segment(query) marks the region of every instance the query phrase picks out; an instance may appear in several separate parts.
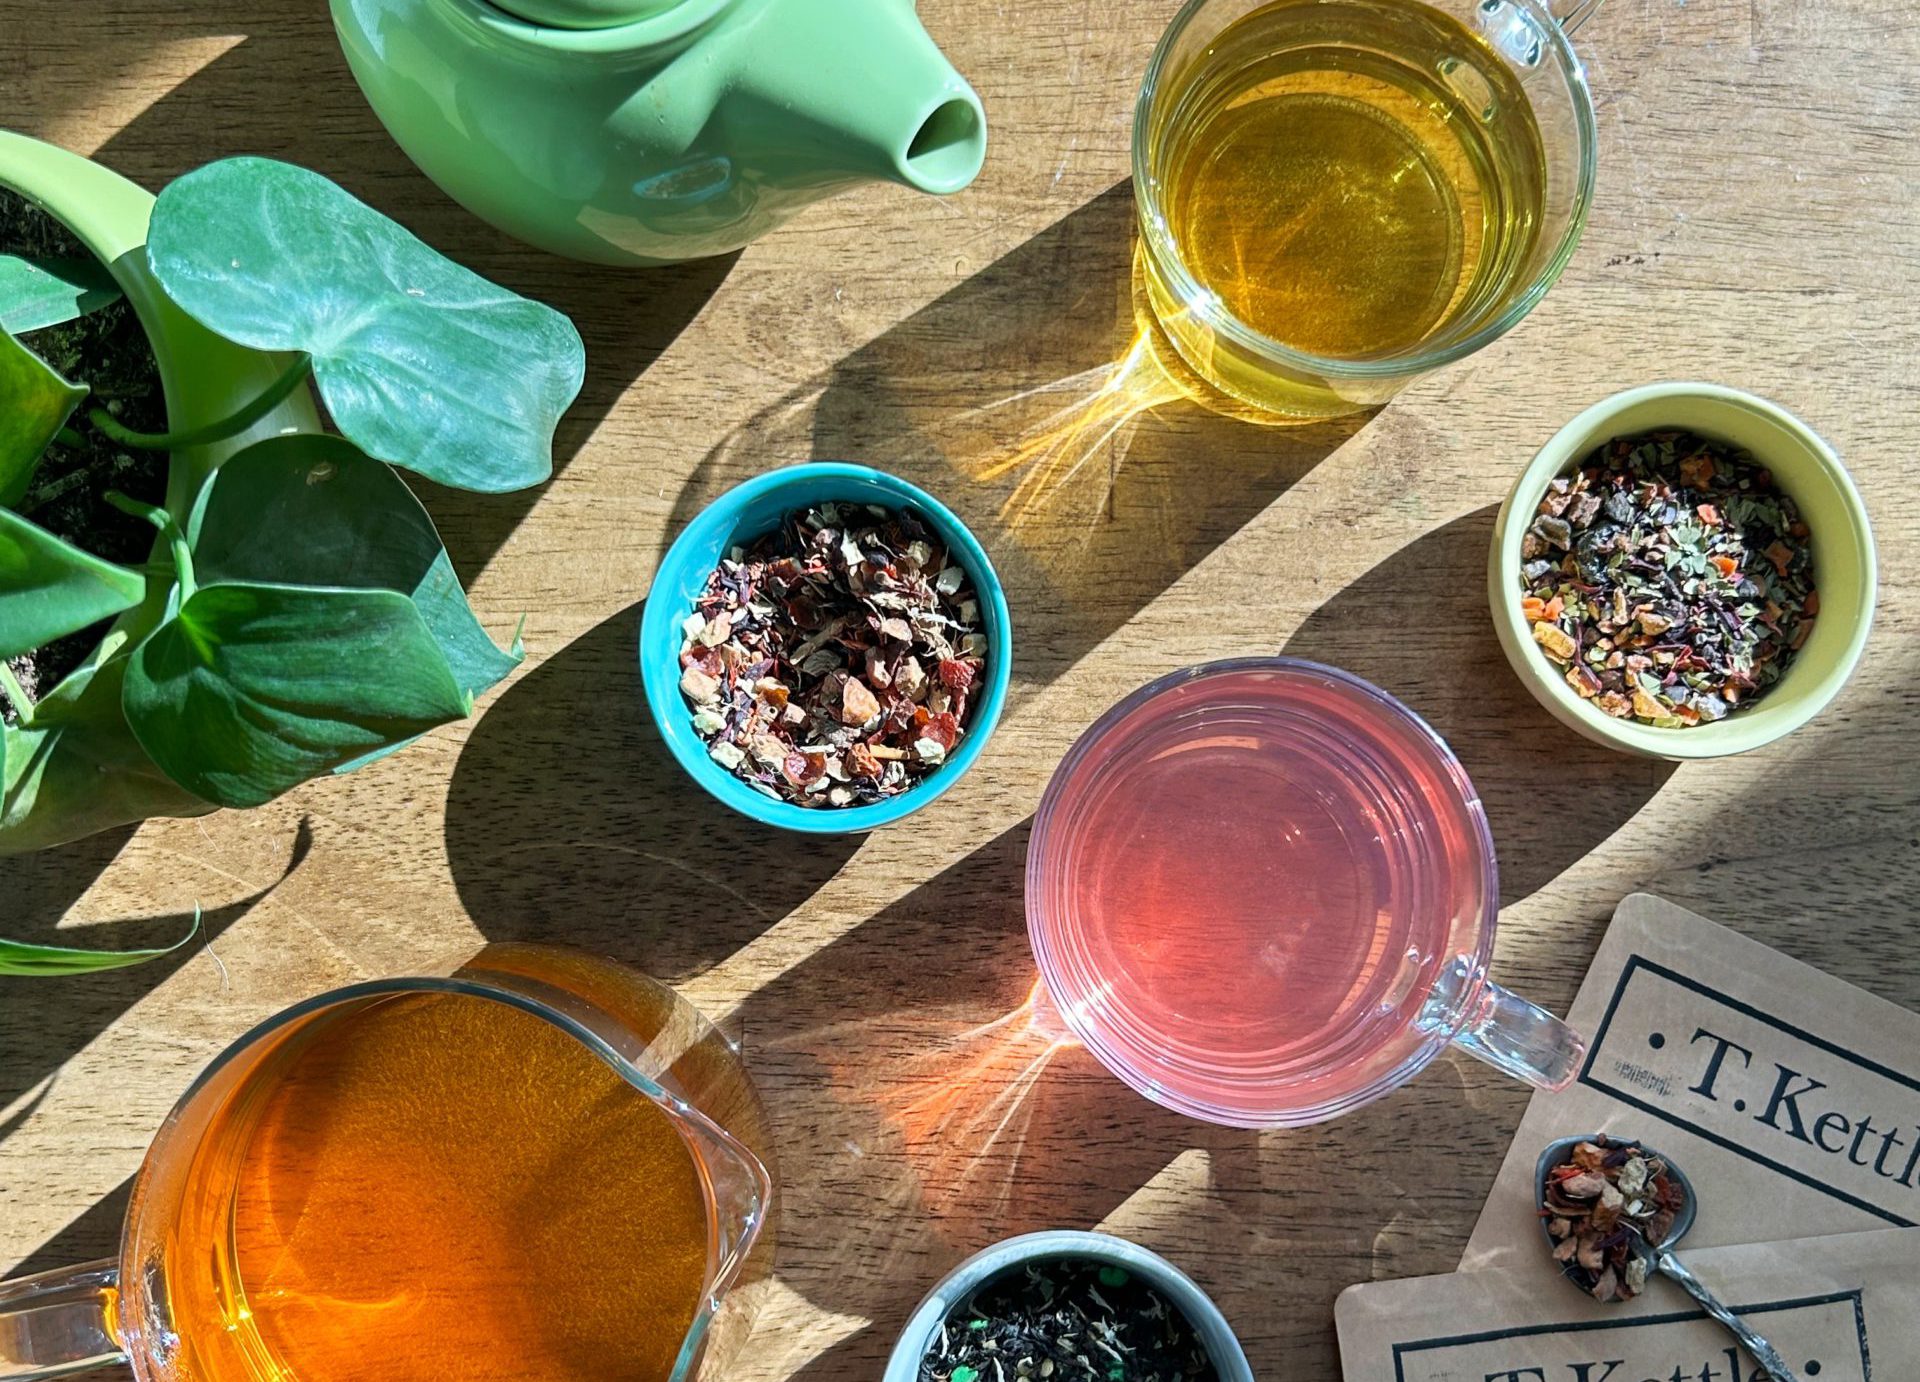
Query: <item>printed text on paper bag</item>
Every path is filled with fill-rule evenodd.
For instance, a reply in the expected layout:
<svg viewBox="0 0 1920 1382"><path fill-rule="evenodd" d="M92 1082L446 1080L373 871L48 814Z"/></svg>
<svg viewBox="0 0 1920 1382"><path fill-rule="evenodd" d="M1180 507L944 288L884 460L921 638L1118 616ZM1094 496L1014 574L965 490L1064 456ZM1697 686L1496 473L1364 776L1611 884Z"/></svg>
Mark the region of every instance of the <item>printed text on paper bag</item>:
<svg viewBox="0 0 1920 1382"><path fill-rule="evenodd" d="M1920 1078L1889 1067L1637 954L1622 971L1581 1076L1582 1083L1896 1226L1920 1223Z"/></svg>
<svg viewBox="0 0 1920 1382"><path fill-rule="evenodd" d="M1407 1341L1393 1345L1394 1382L1769 1382L1766 1370L1724 1339L1719 1327L1698 1310L1620 1320L1585 1320ZM1868 1382L1871 1377L1866 1316L1861 1291L1851 1290L1805 1299L1761 1303L1739 1309L1782 1348L1807 1382Z"/></svg>

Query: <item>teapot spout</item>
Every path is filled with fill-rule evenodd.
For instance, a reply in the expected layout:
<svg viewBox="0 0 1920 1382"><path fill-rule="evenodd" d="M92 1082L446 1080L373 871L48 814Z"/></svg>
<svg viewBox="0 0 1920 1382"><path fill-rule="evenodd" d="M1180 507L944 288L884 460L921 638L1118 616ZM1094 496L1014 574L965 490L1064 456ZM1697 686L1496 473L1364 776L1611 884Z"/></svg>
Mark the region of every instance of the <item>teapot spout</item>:
<svg viewBox="0 0 1920 1382"><path fill-rule="evenodd" d="M951 194L967 186L979 172L986 148L986 121L979 97L932 40L908 0L767 0L745 31L736 69L737 92L748 100L734 115L759 125L758 132L824 177L891 180L931 194Z"/></svg>

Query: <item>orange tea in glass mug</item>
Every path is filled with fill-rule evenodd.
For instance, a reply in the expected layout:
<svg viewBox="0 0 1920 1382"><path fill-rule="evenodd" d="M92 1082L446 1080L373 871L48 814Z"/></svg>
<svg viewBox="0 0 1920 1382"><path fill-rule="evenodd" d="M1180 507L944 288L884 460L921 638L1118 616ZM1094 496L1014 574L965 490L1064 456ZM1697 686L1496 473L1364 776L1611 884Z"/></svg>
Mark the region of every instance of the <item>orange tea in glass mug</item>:
<svg viewBox="0 0 1920 1382"><path fill-rule="evenodd" d="M1135 114L1133 167L1146 295L1166 336L1202 380L1271 415L1333 416L1380 403L1417 376L1482 347L1516 324L1560 275L1584 227L1595 179L1595 126L1591 95L1566 36L1599 0L1569 0L1557 16L1549 0L1189 0L1152 57Z"/></svg>
<svg viewBox="0 0 1920 1382"><path fill-rule="evenodd" d="M506 1382L682 1382L743 1338L756 1303L750 1284L766 1276L773 1191L761 1108L731 1045L669 989L610 961L549 947L503 943L443 973L359 984L300 1003L241 1038L205 1071L161 1126L135 1182L118 1260L0 1283L0 1379L49 1378L102 1363L127 1362L140 1382Z"/></svg>

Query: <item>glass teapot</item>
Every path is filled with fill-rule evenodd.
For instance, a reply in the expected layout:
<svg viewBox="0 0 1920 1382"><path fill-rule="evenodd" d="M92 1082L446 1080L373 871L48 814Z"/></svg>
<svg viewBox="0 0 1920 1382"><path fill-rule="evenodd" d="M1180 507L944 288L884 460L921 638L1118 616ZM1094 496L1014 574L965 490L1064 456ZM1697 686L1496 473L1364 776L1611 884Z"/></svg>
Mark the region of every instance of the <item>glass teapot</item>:
<svg viewBox="0 0 1920 1382"><path fill-rule="evenodd" d="M0 1380L43 1379L121 1362L142 1382L324 1382L332 1377L490 1377L608 1373L689 1382L706 1362L730 1357L750 1328L771 1263L774 1186L761 1107L731 1044L668 988L613 962L555 947L498 943L435 973L356 984L302 1002L248 1032L207 1067L160 1127L134 1183L118 1258L0 1283Z"/></svg>

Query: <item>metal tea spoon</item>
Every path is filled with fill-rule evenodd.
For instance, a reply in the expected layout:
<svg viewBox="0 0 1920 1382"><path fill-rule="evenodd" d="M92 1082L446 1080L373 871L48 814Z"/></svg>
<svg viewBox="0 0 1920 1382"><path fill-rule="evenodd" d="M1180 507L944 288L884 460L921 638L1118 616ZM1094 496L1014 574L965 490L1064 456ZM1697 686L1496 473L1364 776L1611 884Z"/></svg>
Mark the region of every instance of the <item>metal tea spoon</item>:
<svg viewBox="0 0 1920 1382"><path fill-rule="evenodd" d="M1733 1334L1775 1382L1800 1382L1797 1376L1770 1343L1716 1297L1672 1251L1697 1218L1698 1200L1693 1186L1679 1166L1652 1147L1634 1143L1645 1156L1659 1159L1684 1194L1684 1201L1662 1243L1650 1243L1629 1224L1633 1253L1653 1269L1676 1281L1701 1307ZM1573 1151L1580 1143L1622 1140L1603 1133L1559 1139L1542 1152L1536 1167L1536 1205L1545 1204L1548 1177L1553 1170L1572 1160ZM1576 1285L1580 1284L1571 1274L1571 1264L1560 1264L1563 1275ZM1543 1218L1542 1233L1551 1247L1554 1243Z"/></svg>

